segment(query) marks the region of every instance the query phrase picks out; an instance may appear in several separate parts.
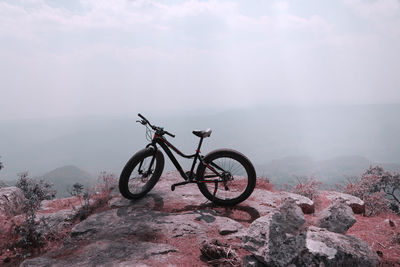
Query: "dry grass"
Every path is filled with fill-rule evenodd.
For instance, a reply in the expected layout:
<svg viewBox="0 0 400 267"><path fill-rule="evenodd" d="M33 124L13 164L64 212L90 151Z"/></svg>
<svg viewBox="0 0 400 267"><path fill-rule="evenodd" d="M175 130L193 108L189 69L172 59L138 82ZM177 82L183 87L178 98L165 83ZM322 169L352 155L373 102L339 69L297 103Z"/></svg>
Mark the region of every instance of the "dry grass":
<svg viewBox="0 0 400 267"><path fill-rule="evenodd" d="M202 247L200 248L202 255L207 263L212 266L240 266L240 261L238 255L233 251L231 246L227 244L221 242L215 239L208 242L204 242Z"/></svg>

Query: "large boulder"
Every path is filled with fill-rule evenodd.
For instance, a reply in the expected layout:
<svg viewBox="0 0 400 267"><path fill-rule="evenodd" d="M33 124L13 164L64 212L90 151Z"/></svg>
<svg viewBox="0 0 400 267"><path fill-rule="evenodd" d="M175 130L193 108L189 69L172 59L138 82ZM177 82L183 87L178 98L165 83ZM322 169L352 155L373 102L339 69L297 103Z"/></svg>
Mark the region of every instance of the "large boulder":
<svg viewBox="0 0 400 267"><path fill-rule="evenodd" d="M304 215L294 199L285 199L279 209L265 216L259 218L251 224L246 235L242 237L244 248L253 253L253 254L260 262L274 266L286 266L292 262L298 255L298 249L304 247L305 237L296 233L305 222Z"/></svg>
<svg viewBox="0 0 400 267"><path fill-rule="evenodd" d="M330 204L330 206L318 214L317 215L318 218L317 223L317 227L324 228L330 231L338 233L345 233L356 221L354 214L351 208L346 203L346 201L340 199Z"/></svg>
<svg viewBox="0 0 400 267"><path fill-rule="evenodd" d="M335 202L341 199L343 199L346 203L346 204L350 206L355 214L363 214L365 210L365 205L364 201L357 197L347 194L339 192L333 191L321 191L320 193L326 197L326 198L332 202Z"/></svg>
<svg viewBox="0 0 400 267"><path fill-rule="evenodd" d="M281 266L361 266L379 266L379 259L376 253L369 247L367 243L355 237L333 232L320 228L311 225L307 230L302 230L302 225L304 222L304 217L298 212L299 208L294 201L290 202L286 201L279 210L266 216L261 217L251 224L246 235L242 239L244 243L244 248L251 252L253 256L246 256L243 260L244 266L270 266L274 267ZM341 204L332 207L341 207L345 206L351 210L345 203L338 203Z"/></svg>
<svg viewBox="0 0 400 267"><path fill-rule="evenodd" d="M177 250L172 246L167 244L160 244L149 242L133 242L127 238L127 239L116 242L106 239L101 239L88 244L81 244L79 250L71 246L62 256L50 254L35 258L26 260L20 265L24 267L33 266L117 266L155 266L151 265L140 264L140 262L151 259L157 262L166 263Z"/></svg>
<svg viewBox="0 0 400 267"><path fill-rule="evenodd" d="M247 256L242 260L245 267L261 267L265 266L276 267L290 266L329 267L345 266L360 267L370 267L379 266L380 261L377 254L369 247L367 243L353 236L336 233L318 227L312 226L306 231L283 241L287 241L280 244L275 242L276 250L282 249L282 253L271 253L271 248L269 254L262 257L255 255ZM288 240L296 240L296 242L287 243Z"/></svg>
<svg viewBox="0 0 400 267"><path fill-rule="evenodd" d="M361 267L378 266L380 262L377 254L364 241L352 236L331 232L327 230L313 226L310 226L306 234L305 248L299 254L297 259L293 263L297 266L359 266Z"/></svg>
<svg viewBox="0 0 400 267"><path fill-rule="evenodd" d="M16 187L3 187L5 188L0 188L0 216L6 217L10 217L21 214L23 211L25 200L26 200L23 193L21 189Z"/></svg>

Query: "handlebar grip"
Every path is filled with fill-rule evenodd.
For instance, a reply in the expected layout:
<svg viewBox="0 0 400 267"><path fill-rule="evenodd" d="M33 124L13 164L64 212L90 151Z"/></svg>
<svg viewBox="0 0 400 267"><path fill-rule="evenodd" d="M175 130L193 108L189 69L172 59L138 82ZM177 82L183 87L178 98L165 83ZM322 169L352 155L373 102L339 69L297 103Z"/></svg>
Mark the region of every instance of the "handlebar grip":
<svg viewBox="0 0 400 267"><path fill-rule="evenodd" d="M165 133L166 134L174 138L175 138L175 135L170 133L166 131L164 131Z"/></svg>
<svg viewBox="0 0 400 267"><path fill-rule="evenodd" d="M148 121L146 118L139 113L138 112L138 116L143 119L143 120Z"/></svg>

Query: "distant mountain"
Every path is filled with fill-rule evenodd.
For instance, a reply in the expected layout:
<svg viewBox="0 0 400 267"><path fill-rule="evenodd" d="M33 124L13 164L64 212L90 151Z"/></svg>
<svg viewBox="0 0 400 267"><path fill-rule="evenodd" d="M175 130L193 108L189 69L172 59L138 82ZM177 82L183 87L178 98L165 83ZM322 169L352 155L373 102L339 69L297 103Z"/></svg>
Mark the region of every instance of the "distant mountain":
<svg viewBox="0 0 400 267"><path fill-rule="evenodd" d="M42 178L54 184L53 188L57 190L57 194L56 197L59 198L71 196L70 195L67 190L70 187L75 183L80 183L84 185L90 185L95 182L95 178L88 173L82 170L77 167L72 165L67 166L59 167L45 174L40 178Z"/></svg>
<svg viewBox="0 0 400 267"><path fill-rule="evenodd" d="M269 163L275 159L283 159L272 162L265 170L270 172L270 168L283 163L290 177L300 171L307 173L317 172L314 161L322 161L345 155L359 155L372 162L400 163L400 125L399 120L400 104L387 105L288 107L258 107L234 110L198 112L194 114L190 112L172 115L167 112L155 114L143 114L155 125L162 126L176 135L175 139L167 137L174 145L187 154L192 153L198 142L198 138L192 134L192 130L210 128L214 129L211 137L205 140L201 149L204 154L215 149L224 147L235 149L243 153L255 164ZM144 126L136 123L136 114L116 116L80 117L0 121L0 154L4 167L0 173L2 180L15 180L20 172L27 171L35 177L59 166L71 164L93 173L103 170L119 174L130 157L137 151L145 147L147 143ZM366 165L359 160L347 158L343 161L354 162L360 167L355 168L356 172ZM185 169L190 168L190 161L179 159ZM345 163L334 163L328 161L320 165L340 165L346 168ZM307 155L312 158L290 158L289 155ZM170 161L166 159L166 170L174 169ZM340 178L343 172L339 170Z"/></svg>
<svg viewBox="0 0 400 267"><path fill-rule="evenodd" d="M273 160L263 165L257 165L257 172L261 175L269 177L272 182L276 184L280 184L289 183L295 180L296 177L314 177L322 182L326 184L333 184L345 181L347 177L360 176L370 165L381 165L386 170L394 172L400 172L400 164L390 163L376 163L362 156L347 156L335 157L330 159L318 161L314 160L310 157L304 156L292 156L274 160Z"/></svg>

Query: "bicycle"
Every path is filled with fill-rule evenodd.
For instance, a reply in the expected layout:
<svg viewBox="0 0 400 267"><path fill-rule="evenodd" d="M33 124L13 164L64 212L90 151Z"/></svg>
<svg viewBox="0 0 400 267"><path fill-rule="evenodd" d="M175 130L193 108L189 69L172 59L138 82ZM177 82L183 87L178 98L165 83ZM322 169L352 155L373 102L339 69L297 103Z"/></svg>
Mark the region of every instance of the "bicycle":
<svg viewBox="0 0 400 267"><path fill-rule="evenodd" d="M235 205L247 199L253 191L256 185L256 172L253 165L248 158L239 152L231 149L219 149L212 151L205 156L200 155L200 149L204 138L211 136L212 129L191 132L200 138L199 144L193 155L186 155L179 150L168 141L165 137L166 134L174 139L175 135L168 132L163 127L153 126L142 114L137 115L142 119L137 121L146 127L146 137L150 142L145 148L134 154L126 164L121 173L119 183L119 188L122 195L128 199L137 199L142 197L148 193L155 185L158 181L163 171L164 165L164 155L157 146L161 147L170 159L184 180L183 182L176 183L171 185L171 190L174 191L176 187L191 183L196 183L201 193L209 200L218 205L228 206ZM185 172L171 151L170 148L183 158L193 158L193 160L190 171ZM196 172L194 172L197 161L199 161Z"/></svg>

